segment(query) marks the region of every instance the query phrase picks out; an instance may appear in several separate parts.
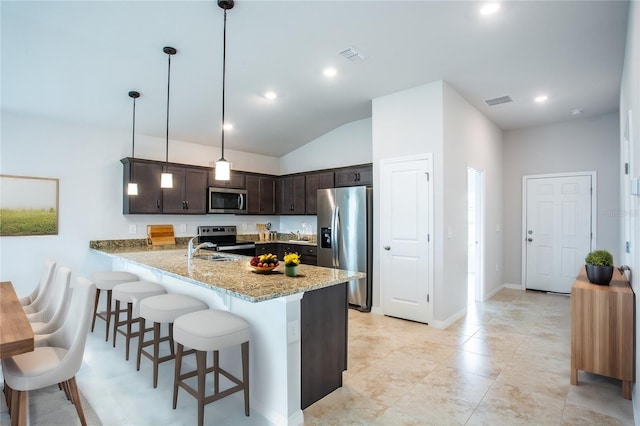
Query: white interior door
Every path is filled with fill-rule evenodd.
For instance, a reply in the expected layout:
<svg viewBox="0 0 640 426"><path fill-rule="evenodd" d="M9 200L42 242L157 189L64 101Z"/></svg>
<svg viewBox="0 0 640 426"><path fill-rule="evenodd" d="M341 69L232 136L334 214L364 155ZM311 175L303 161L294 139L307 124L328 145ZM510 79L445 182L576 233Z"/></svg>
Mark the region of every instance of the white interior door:
<svg viewBox="0 0 640 426"><path fill-rule="evenodd" d="M584 258L591 248L592 218L592 175L577 175L573 176L543 177L537 178L531 177L525 178L526 207L525 212L525 263L526 275L525 288L563 293L571 293L571 287L580 268L584 263Z"/></svg>
<svg viewBox="0 0 640 426"><path fill-rule="evenodd" d="M381 284L384 315L392 316L427 323L431 320L432 312L430 297L431 282L430 221L431 161L430 157L384 160L381 164L381 190L380 195L381 215L380 222L382 247L380 251L381 267Z"/></svg>

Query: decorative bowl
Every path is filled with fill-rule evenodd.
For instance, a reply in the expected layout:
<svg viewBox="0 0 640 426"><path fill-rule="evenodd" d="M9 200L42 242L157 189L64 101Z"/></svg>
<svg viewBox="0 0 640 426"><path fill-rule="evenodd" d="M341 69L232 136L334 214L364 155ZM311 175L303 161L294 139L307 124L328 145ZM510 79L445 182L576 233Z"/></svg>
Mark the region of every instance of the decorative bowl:
<svg viewBox="0 0 640 426"><path fill-rule="evenodd" d="M272 264L271 266L265 267L260 267L252 265L250 265L254 272L261 274L268 274L272 272L279 264L280 263L275 263L277 264Z"/></svg>

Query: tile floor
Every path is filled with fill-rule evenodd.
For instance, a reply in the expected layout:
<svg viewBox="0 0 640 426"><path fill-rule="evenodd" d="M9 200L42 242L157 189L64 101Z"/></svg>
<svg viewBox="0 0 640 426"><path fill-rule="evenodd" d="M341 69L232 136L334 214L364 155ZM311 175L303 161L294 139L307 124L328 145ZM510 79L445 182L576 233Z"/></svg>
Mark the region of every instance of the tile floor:
<svg viewBox="0 0 640 426"><path fill-rule="evenodd" d="M426 325L378 315L349 310L349 369L344 376L344 386L305 410L305 425L517 425L521 424L568 425L633 425L632 403L622 399L619 382L583 372L579 376L580 386L569 385L570 327L569 297L505 289L488 301L474 306L466 317L445 330L438 330ZM150 361L143 359L141 371L136 373L133 352L130 362L125 362L123 339L115 350L104 339L104 322L98 320L95 332L89 335L83 367L77 377L79 387L104 426L128 425L193 425L197 421L195 400L181 393L176 411L171 408L171 386L173 363L161 364L158 389L152 389ZM268 421L253 411L248 418L243 415L241 398L229 397L205 407L205 424L236 425L269 425ZM0 410L0 424L8 419L4 402ZM73 410L67 424L79 424Z"/></svg>

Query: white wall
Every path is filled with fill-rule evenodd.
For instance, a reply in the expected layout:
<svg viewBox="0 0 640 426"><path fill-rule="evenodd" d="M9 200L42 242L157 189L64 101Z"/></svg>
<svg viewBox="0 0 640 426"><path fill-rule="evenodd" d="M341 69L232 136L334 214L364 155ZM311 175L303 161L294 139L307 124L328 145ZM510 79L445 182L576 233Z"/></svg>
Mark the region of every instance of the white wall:
<svg viewBox="0 0 640 426"><path fill-rule="evenodd" d="M255 224L269 221L278 225L278 216L191 215L122 215L122 165L119 160L131 154L131 135L93 128L72 127L50 121L25 117L2 111L2 121L0 154L0 173L5 174L58 178L60 182L59 193L59 234L55 236L0 237L0 279L12 281L19 295L27 294L37 284L42 259L48 255L58 259L59 264L71 267L75 276L87 274L98 268L109 266L103 258L91 252L88 247L89 241L97 239L145 238L147 224L172 223L178 236L195 235L197 225L218 224L236 224L240 233L256 233ZM170 140L169 161L208 166L208 162L219 158L219 152L212 148ZM226 156L237 169L275 174L279 173L279 159L228 150ZM164 140L136 135L136 157L164 160ZM129 224L136 224L136 234L129 234ZM187 232L180 232L180 223L187 226Z"/></svg>
<svg viewBox="0 0 640 426"><path fill-rule="evenodd" d="M372 163L372 121L370 117L343 125L312 141L284 156L280 160L281 174L286 174L361 164Z"/></svg>
<svg viewBox="0 0 640 426"><path fill-rule="evenodd" d="M443 160L442 135L442 82L436 82L374 99L372 106L372 137L374 182L373 186L374 224L373 253L374 257L373 270L373 308L379 308L381 303L380 284L380 266L379 259L381 255L380 228L380 219L379 214L381 210L380 189L380 163L383 159L412 156L418 154L432 153L434 162L434 195L435 225L433 242L435 271L434 272L435 282L442 282L443 273L442 228L442 164ZM433 305L440 304L439 298Z"/></svg>
<svg viewBox="0 0 640 426"><path fill-rule="evenodd" d="M472 106L449 85L444 84L444 150L445 166L444 179L446 188L444 192L445 229L452 229L452 239L447 235L444 246L445 257L443 266L447 272L446 293L450 299L455 295L466 295L467 288L468 226L467 209L467 166L483 172L484 198L484 205L482 229L484 260L483 258L484 285L480 297L484 300L502 287L502 258L503 254L502 227L502 172L503 168L502 155L502 130ZM447 318L466 307L466 299L456 296L453 304L438 314L440 318Z"/></svg>
<svg viewBox="0 0 640 426"><path fill-rule="evenodd" d="M620 258L618 173L619 169L619 134L618 113L610 113L590 119L579 119L552 125L508 131L504 135L504 206L504 245L505 283L521 285L522 175L568 172L597 171L597 232L596 239L598 248L605 248L612 252L617 263Z"/></svg>
<svg viewBox="0 0 640 426"><path fill-rule="evenodd" d="M444 327L467 309L467 165L473 166L485 172L487 209L485 225L491 230L501 223L502 186L502 131L482 115L445 82L439 81L383 97L374 99L373 108L374 213L380 212L380 204L385 200L379 200L379 164L382 159L429 153L433 154L434 226L433 232L434 276L434 292L433 296L434 318L433 324ZM499 233L486 231L486 263L502 264L502 239ZM502 285L501 272L486 267L487 273L485 295ZM379 262L374 264L374 307L380 306ZM374 214L374 255L379 253L380 218ZM452 231L452 238L448 238L449 227Z"/></svg>
<svg viewBox="0 0 640 426"><path fill-rule="evenodd" d="M640 1L630 1L629 17L625 60L621 85L620 112L621 144L623 139L629 113L631 110L631 166L630 177L640 178ZM639 305L640 281L637 277L640 273L640 197L631 195L627 191L620 193L621 210L624 214L622 224L626 224L630 227L631 253L624 258L633 271L632 284L636 297L636 310ZM636 367L636 383L633 388L634 419L640 419L640 403L638 399L638 385L640 378L639 371ZM636 342L640 342L640 315L636 315ZM640 351L636 350L636 366L640 366ZM626 230L622 228L620 241L624 241L626 234ZM620 170L620 179L629 179L624 174ZM620 186L624 189L625 185Z"/></svg>

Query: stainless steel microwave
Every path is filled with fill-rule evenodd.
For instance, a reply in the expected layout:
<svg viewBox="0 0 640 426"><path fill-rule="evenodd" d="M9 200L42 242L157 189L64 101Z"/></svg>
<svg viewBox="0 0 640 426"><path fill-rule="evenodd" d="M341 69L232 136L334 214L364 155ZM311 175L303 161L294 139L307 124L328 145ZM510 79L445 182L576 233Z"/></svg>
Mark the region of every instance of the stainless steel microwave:
<svg viewBox="0 0 640 426"><path fill-rule="evenodd" d="M209 187L208 194L208 213L247 214L247 190L225 188Z"/></svg>

